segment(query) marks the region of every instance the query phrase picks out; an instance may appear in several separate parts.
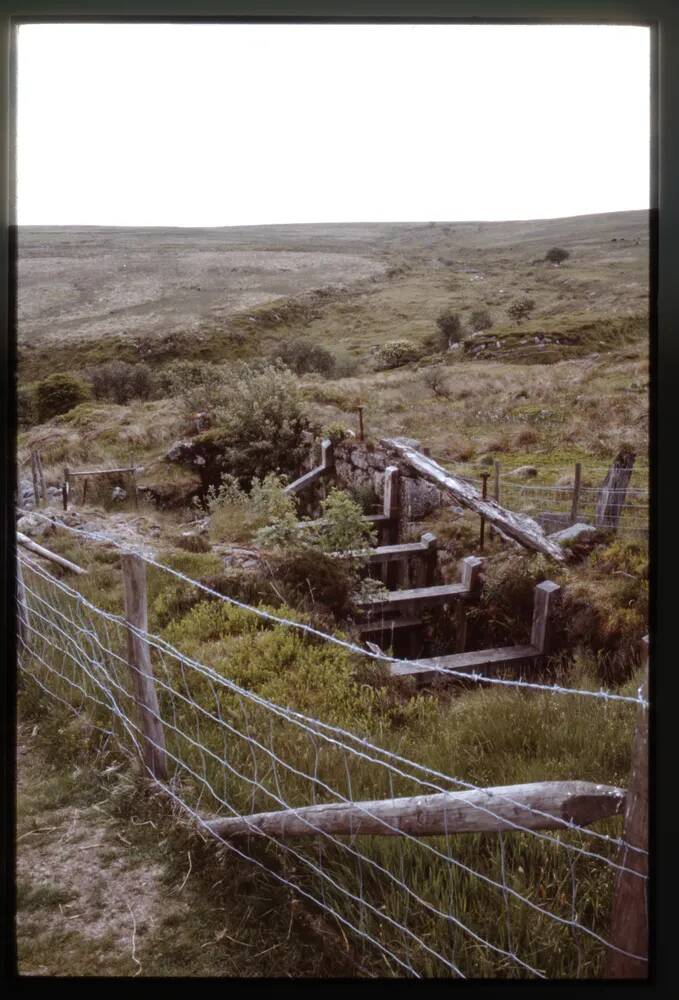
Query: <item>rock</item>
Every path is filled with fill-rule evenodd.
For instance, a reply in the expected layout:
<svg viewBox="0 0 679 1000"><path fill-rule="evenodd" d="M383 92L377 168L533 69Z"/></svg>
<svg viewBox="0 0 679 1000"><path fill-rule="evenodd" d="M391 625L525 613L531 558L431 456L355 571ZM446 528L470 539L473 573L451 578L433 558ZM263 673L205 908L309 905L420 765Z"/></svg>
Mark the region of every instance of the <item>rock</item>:
<svg viewBox="0 0 679 1000"><path fill-rule="evenodd" d="M525 465L510 471L505 475L517 478L532 478L537 476L537 468L533 466Z"/></svg>
<svg viewBox="0 0 679 1000"><path fill-rule="evenodd" d="M568 542L573 542L590 537L595 534L597 530L594 526L583 523L576 523L564 529L551 533L549 537L560 544Z"/></svg>
<svg viewBox="0 0 679 1000"><path fill-rule="evenodd" d="M26 514L19 518L16 525L17 530L33 538L40 538L52 534L55 530L54 526L49 522L43 519L36 514Z"/></svg>
<svg viewBox="0 0 679 1000"><path fill-rule="evenodd" d="M212 421L209 413L202 411L193 415L192 420L192 429L194 433L200 433L209 429L212 425Z"/></svg>
<svg viewBox="0 0 679 1000"><path fill-rule="evenodd" d="M540 512L532 515L535 521L541 526L544 531L549 533L556 532L568 527L570 515L566 513L556 512Z"/></svg>
<svg viewBox="0 0 679 1000"><path fill-rule="evenodd" d="M404 479L403 484L406 508L409 517L415 519L422 518L440 507L441 503L440 491L433 485L421 479Z"/></svg>
<svg viewBox="0 0 679 1000"><path fill-rule="evenodd" d="M115 501L120 502L124 501L128 497L127 491L122 488L118 486L114 486L112 490L111 495L111 499Z"/></svg>

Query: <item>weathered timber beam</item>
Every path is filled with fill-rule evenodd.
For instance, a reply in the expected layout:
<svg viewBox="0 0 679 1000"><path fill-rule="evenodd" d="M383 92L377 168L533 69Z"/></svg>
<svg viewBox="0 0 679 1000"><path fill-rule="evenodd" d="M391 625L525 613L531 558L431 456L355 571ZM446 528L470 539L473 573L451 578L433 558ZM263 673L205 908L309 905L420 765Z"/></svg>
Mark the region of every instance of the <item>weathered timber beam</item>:
<svg viewBox="0 0 679 1000"><path fill-rule="evenodd" d="M426 659L394 662L389 664L389 674L394 677L414 676L418 682L438 680L443 682L451 678L452 672L459 671L467 673L481 671L485 672L511 662L537 659L541 654L539 649L532 645L498 647L452 654Z"/></svg>
<svg viewBox="0 0 679 1000"><path fill-rule="evenodd" d="M21 532L17 531L16 536L19 544L45 559L50 561L76 574L86 574L86 570L38 544Z"/></svg>
<svg viewBox="0 0 679 1000"><path fill-rule="evenodd" d="M332 471L332 467L322 466L318 466L308 472L284 488L284 493L290 495L295 495L301 492L318 481L324 478Z"/></svg>
<svg viewBox="0 0 679 1000"><path fill-rule="evenodd" d="M105 469L77 471L69 470L69 478L80 477L86 477L112 475L125 473L130 474L136 471L134 467L124 467L126 468Z"/></svg>
<svg viewBox="0 0 679 1000"><path fill-rule="evenodd" d="M486 521L502 533L527 548L540 552L561 563L566 561L566 554L560 545L546 537L539 525L528 516L507 510L494 500L484 499L474 486L449 472L432 459L397 440L387 438L379 442L385 447L394 452L424 478L446 491L461 504L484 517Z"/></svg>
<svg viewBox="0 0 679 1000"><path fill-rule="evenodd" d="M207 825L213 833L226 838L255 834L286 838L312 836L320 832L339 836L364 835L394 836L403 835L428 836L459 833L491 833L511 830L518 826L531 830L561 828L565 821L585 825L623 813L626 792L620 788L583 781L554 781L384 800L326 804L208 821Z"/></svg>

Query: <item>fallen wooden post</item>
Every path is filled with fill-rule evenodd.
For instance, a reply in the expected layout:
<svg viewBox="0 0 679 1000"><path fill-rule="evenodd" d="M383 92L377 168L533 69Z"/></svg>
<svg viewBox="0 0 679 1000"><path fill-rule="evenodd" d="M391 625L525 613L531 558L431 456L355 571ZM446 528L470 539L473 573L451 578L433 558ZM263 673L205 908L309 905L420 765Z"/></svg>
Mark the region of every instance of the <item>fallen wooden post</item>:
<svg viewBox="0 0 679 1000"><path fill-rule="evenodd" d="M464 506L483 516L488 523L526 548L541 552L561 564L566 561L567 555L561 546L547 538L538 524L526 515L506 510L493 500L483 499L478 491L473 485L450 473L432 459L395 439L384 439L380 442L387 448L395 452L424 478L446 491Z"/></svg>
<svg viewBox="0 0 679 1000"><path fill-rule="evenodd" d="M16 535L18 543L41 557L54 563L76 574L86 574L87 570L54 553L40 545L21 532L17 531Z"/></svg>
<svg viewBox="0 0 679 1000"><path fill-rule="evenodd" d="M261 835L285 838L316 836L319 832L339 836L367 835L388 836L410 835L427 836L462 833L490 833L510 831L518 826L530 830L563 828L563 822L574 822L582 826L622 813L626 793L620 788L583 781L555 781L372 801L324 804L208 821L206 825L212 833L225 838L252 835Z"/></svg>

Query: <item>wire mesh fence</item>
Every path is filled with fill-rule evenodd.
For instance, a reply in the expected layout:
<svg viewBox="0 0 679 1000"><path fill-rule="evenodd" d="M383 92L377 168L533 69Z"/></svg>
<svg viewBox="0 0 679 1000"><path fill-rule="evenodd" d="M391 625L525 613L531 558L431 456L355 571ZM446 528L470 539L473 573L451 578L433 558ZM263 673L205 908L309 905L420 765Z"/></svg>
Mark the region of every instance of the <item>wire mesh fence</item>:
<svg viewBox="0 0 679 1000"><path fill-rule="evenodd" d="M510 789L497 789L476 802L478 825L498 820L498 832L457 832L444 826L436 835L417 835L379 809L378 802L485 790L417 757L406 733L387 734L379 741L366 722L351 729L334 719L319 719L257 690L255 663L237 680L215 637L213 663L202 662L181 645L132 623L114 594L105 610L21 552L22 610L18 621L21 677L110 736L167 796L227 849L286 885L348 935L360 965L380 975L424 977L556 978L597 974L615 946L608 938L613 884L621 874L644 880L646 876L621 862L622 826L620 814L593 827L516 800ZM209 605L228 605L242 629L281 628L291 636L290 656L305 646L319 659L327 643L348 646L350 655L374 655L343 639L213 592L181 573L182 580L202 591ZM642 698L519 682L508 682L549 692L549 697L589 695L585 702L617 719L644 702ZM133 638L146 648L155 681L157 738L150 737L139 704L138 665L130 651ZM307 806L352 807L359 832L337 834ZM258 821L258 814L293 810L302 829L295 837ZM242 819L249 835L227 836L220 832L218 819ZM178 573L147 557L153 573ZM361 819L379 827L373 836L360 833Z"/></svg>

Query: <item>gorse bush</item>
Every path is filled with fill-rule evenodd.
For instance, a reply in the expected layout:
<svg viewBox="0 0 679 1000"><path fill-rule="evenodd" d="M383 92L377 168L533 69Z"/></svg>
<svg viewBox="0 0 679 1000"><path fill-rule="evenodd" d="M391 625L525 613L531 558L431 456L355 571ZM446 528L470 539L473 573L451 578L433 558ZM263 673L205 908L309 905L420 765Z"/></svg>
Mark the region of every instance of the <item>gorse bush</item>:
<svg viewBox="0 0 679 1000"><path fill-rule="evenodd" d="M94 398L110 400L118 404L124 404L133 399L148 400L154 392L154 379L150 367L145 363L130 364L124 361L118 361L114 360L96 367L89 372Z"/></svg>
<svg viewBox="0 0 679 1000"><path fill-rule="evenodd" d="M545 260L558 265L570 257L569 251L559 247L553 247L545 254Z"/></svg>
<svg viewBox="0 0 679 1000"><path fill-rule="evenodd" d="M375 367L379 370L386 370L402 366L416 360L420 357L421 352L417 345L410 341L406 340L389 341L380 346L375 353Z"/></svg>
<svg viewBox="0 0 679 1000"><path fill-rule="evenodd" d="M37 409L35 395L33 388L28 386L18 385L16 391L17 426L22 429L32 426L37 421Z"/></svg>
<svg viewBox="0 0 679 1000"><path fill-rule="evenodd" d="M35 396L38 420L42 422L51 418L68 412L75 407L89 399L91 394L89 386L84 380L65 373L54 373L38 383L36 387Z"/></svg>

